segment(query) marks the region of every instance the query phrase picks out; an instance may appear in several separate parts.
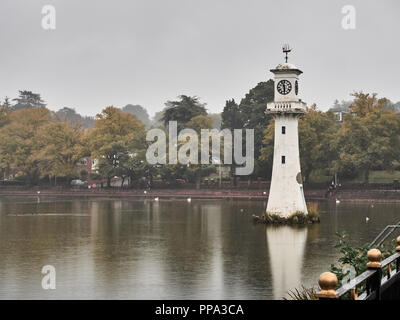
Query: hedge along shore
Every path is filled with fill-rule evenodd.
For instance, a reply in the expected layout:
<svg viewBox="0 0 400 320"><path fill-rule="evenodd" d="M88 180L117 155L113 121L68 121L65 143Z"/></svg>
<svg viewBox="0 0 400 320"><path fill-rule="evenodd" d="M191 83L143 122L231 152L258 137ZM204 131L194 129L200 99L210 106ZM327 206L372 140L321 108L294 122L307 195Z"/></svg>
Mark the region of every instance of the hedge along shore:
<svg viewBox="0 0 400 320"><path fill-rule="evenodd" d="M237 190L202 189L198 190L194 189L154 189L150 190L126 189L115 188L109 189L64 189L60 190L52 189L45 189L38 187L28 189L20 190L9 188L0 188L0 197L11 196L61 196L72 197L132 197L140 199L158 197L161 199L178 199L190 197L194 199L230 199L255 200L266 201L268 198L268 191L262 190ZM306 190L305 193L306 200L328 200L333 201L338 198L341 202L377 202L400 203L400 190L346 190L340 191L331 198L325 199L325 190Z"/></svg>

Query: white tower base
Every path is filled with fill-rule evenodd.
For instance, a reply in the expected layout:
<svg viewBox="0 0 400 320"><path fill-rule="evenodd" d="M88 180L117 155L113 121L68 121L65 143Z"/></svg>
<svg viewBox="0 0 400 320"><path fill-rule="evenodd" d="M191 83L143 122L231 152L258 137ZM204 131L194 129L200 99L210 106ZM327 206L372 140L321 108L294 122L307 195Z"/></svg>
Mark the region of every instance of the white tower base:
<svg viewBox="0 0 400 320"><path fill-rule="evenodd" d="M298 134L298 113L278 113L274 115L275 121L274 148L274 152L272 176L267 208L267 214L277 214L283 217L288 217L297 212L308 213L304 196L300 166Z"/></svg>

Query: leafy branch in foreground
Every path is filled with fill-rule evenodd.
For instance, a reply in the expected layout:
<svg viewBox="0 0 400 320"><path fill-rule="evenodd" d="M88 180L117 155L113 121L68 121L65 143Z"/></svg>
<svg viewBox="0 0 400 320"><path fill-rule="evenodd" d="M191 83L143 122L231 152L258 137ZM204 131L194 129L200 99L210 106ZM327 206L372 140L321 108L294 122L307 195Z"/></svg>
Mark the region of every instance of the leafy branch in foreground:
<svg viewBox="0 0 400 320"><path fill-rule="evenodd" d="M352 268L346 268L346 266L350 266L354 268L355 274L354 276L358 276L367 270L367 262L368 264L367 252L371 248L368 243L360 246L355 246L350 243L349 236L346 232L337 232L338 241L334 248L339 248L340 256L338 259L339 264L337 265L331 264L330 271L336 275L338 279L338 287L342 286L344 281L350 281L350 273ZM316 292L314 288L306 288L302 285L300 289L294 288L296 289L288 291L288 295L291 300L316 300ZM387 246L382 245L377 248L382 252L382 259L389 257L395 253L395 238ZM365 284L358 287L358 291L361 292L365 290ZM286 301L290 299L282 298ZM346 299L350 297L342 297Z"/></svg>
<svg viewBox="0 0 400 320"><path fill-rule="evenodd" d="M344 278L350 274L350 270L343 271L345 266L352 266L356 272L355 277L367 270L367 265L368 261L367 254L368 250L372 248L368 245L370 244L366 244L359 246L354 246L350 243L348 234L345 232L341 233L337 232L336 235L339 239L334 248L339 248L341 255L338 260L339 264L338 267L331 263L330 271L336 275L338 279L338 285L341 286ZM382 253L382 258L384 259L390 256L395 253L394 238L389 246L379 246L378 248Z"/></svg>

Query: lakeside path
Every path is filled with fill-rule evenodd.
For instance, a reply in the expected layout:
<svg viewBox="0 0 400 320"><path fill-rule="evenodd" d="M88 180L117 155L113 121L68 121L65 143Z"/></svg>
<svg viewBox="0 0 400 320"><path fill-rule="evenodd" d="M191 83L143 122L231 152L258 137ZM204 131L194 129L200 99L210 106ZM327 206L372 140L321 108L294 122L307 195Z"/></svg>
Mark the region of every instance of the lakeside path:
<svg viewBox="0 0 400 320"><path fill-rule="evenodd" d="M266 201L268 198L268 192L264 190L231 190L203 189L199 190L193 189L168 189L138 190L104 189L69 189L65 190L47 189L40 189L40 186L35 188L22 190L5 189L0 189L0 197L15 196L28 197L26 196L67 197L125 197L141 199L146 199L158 197L160 200L165 199L185 199L189 198L196 199L233 199ZM400 202L400 190L341 190L330 200L339 199L341 201ZM305 194L306 200L327 200L325 197L325 190L305 190Z"/></svg>

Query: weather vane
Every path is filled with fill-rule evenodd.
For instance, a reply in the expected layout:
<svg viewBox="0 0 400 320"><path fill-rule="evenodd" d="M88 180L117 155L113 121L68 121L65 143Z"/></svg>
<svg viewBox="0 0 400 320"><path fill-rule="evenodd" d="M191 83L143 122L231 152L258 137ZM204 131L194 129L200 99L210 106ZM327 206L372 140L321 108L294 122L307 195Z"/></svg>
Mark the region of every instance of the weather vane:
<svg viewBox="0 0 400 320"><path fill-rule="evenodd" d="M288 53L291 52L292 49L290 48L289 44L284 44L282 48L283 53L287 54L286 55L285 58L287 64L288 61Z"/></svg>

